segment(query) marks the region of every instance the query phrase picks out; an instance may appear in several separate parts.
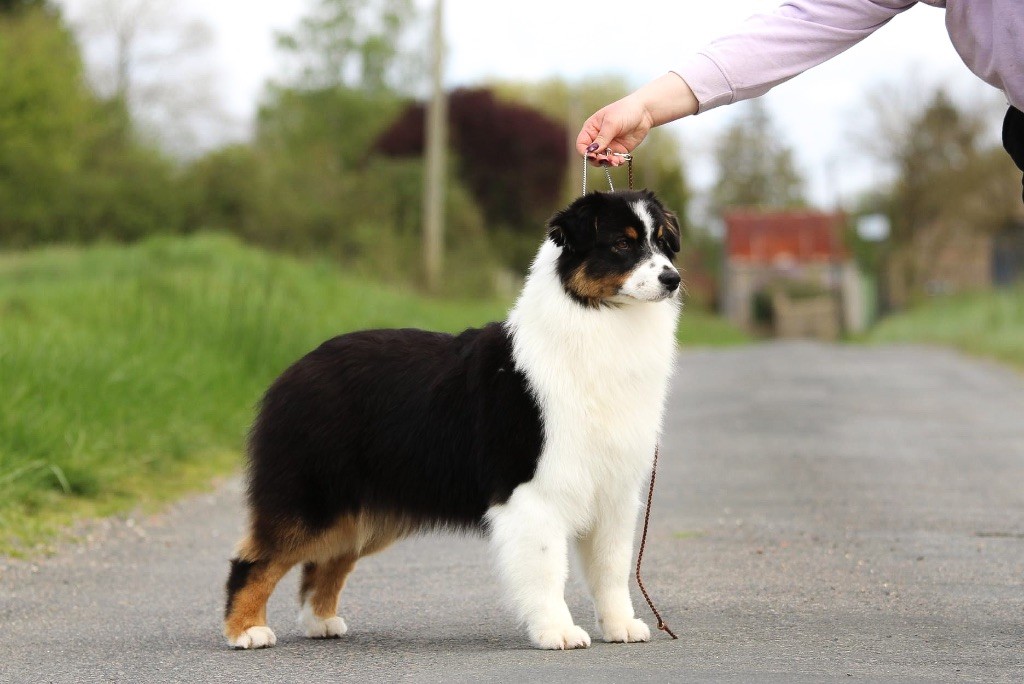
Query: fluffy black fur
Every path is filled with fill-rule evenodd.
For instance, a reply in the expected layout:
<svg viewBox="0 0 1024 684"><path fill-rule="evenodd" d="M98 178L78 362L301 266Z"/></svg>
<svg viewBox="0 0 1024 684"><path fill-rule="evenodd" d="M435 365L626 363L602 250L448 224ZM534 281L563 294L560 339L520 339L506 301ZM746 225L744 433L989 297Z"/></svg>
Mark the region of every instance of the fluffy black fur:
<svg viewBox="0 0 1024 684"><path fill-rule="evenodd" d="M256 540L265 547L274 545L274 527L284 521L301 522L308 531L324 530L344 514L365 511L397 514L429 525L462 528L478 525L489 506L507 500L515 486L532 478L543 442L540 412L512 358L510 337L502 324L494 323L455 336L412 329L356 332L331 339L287 369L266 393L250 437L250 503L253 508Z"/></svg>

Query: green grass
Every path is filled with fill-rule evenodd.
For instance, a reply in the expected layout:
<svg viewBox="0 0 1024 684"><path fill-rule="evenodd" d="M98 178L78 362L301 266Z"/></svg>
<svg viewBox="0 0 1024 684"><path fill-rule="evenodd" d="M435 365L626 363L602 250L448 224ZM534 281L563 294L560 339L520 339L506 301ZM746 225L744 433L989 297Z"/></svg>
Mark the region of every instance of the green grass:
<svg viewBox="0 0 1024 684"><path fill-rule="evenodd" d="M331 263L302 261L252 249L224 236L205 235L188 238L157 238L129 247L54 248L0 255L0 554L26 554L45 547L78 518L116 514L140 506L151 509L236 471L241 464L241 447L256 401L273 378L294 360L330 336L361 328L402 326L454 331L504 317L509 301L439 301L347 276ZM686 346L737 343L746 338L716 318L686 309L679 336Z"/></svg>
<svg viewBox="0 0 1024 684"><path fill-rule="evenodd" d="M329 336L362 327L414 326L453 331L505 316L506 303L435 301L345 277L327 263L305 263L247 248L226 237L204 236L187 239L156 239L128 248L50 249L0 257L0 552L14 553L32 546L78 516L111 514L141 503L159 503L206 484L215 475L231 472L239 465L241 444L256 401L269 382L291 362Z"/></svg>
<svg viewBox="0 0 1024 684"><path fill-rule="evenodd" d="M885 319L868 334L866 339L870 343L925 343L952 347L970 354L1003 362L1024 370L1024 285L1012 289L964 295L932 300L909 311Z"/></svg>
<svg viewBox="0 0 1024 684"><path fill-rule="evenodd" d="M712 347L733 346L752 342L752 337L724 319L706 311L692 307L684 307L677 332L677 339L682 348L701 347Z"/></svg>

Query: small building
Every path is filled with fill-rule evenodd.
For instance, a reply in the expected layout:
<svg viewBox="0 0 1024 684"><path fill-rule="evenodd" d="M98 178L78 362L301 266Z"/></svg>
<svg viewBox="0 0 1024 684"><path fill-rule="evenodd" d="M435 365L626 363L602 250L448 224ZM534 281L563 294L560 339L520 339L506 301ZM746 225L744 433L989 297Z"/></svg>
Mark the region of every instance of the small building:
<svg viewBox="0 0 1024 684"><path fill-rule="evenodd" d="M727 318L745 329L764 334L788 337L808 337L831 340L837 339L845 332L859 332L866 327L866 304L862 279L843 241L842 231L846 221L845 214L803 210L767 211L743 209L724 214L725 232L722 309Z"/></svg>

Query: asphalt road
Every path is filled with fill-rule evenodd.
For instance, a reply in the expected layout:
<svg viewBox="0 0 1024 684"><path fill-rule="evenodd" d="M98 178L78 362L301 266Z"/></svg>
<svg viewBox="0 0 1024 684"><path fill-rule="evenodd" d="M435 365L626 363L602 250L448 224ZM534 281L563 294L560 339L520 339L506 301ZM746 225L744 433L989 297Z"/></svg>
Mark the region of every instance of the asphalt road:
<svg viewBox="0 0 1024 684"><path fill-rule="evenodd" d="M1024 377L996 366L929 349L835 347L804 343L781 343L736 350L683 352L667 418L644 580L679 641L657 632L648 644L596 645L587 650L554 653L533 650L500 601L483 540L442 536L406 541L358 566L342 604L351 631L343 640L307 641L295 623L296 572L285 578L268 611L279 640L274 649L246 652L228 650L219 632L227 560L243 522L238 481L181 503L157 517L106 521L89 529L89 539L39 563L0 562L0 682L543 682L986 681L1024 681ZM596 633L583 590L574 583L568 597L579 624ZM638 614L651 617L634 587Z"/></svg>

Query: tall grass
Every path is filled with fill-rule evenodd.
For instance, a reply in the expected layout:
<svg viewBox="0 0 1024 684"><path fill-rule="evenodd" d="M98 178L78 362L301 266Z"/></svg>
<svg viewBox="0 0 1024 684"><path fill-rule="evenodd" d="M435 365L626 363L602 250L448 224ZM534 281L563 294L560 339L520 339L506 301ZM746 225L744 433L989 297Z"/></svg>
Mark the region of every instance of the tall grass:
<svg viewBox="0 0 1024 684"><path fill-rule="evenodd" d="M246 248L226 237L203 236L189 239L158 238L130 247L100 247L81 250L50 249L0 257L0 552L37 539L80 513L110 513L142 500L164 500L240 463L240 450L254 405L265 387L288 364L326 338L348 330L366 327L414 326L453 331L505 316L506 303L434 301L344 277L329 263L305 263Z"/></svg>
<svg viewBox="0 0 1024 684"><path fill-rule="evenodd" d="M300 261L249 248L225 236L203 235L190 238L154 238L136 245L44 250L0 255L0 553L18 553L79 516L110 514L143 503L164 501L207 484L214 475L232 472L241 464L241 446L259 396L282 369L325 339L352 329L379 327L416 327L453 331L505 317L509 301L437 301L343 275L332 263ZM732 328L703 313L685 310L679 336L686 346L732 343L745 339Z"/></svg>
<svg viewBox="0 0 1024 684"><path fill-rule="evenodd" d="M1024 284L1014 288L992 292L977 293L933 300L907 312L884 319L868 336L868 342L906 342L935 344L953 347L968 353L1008 363L1024 370Z"/></svg>

